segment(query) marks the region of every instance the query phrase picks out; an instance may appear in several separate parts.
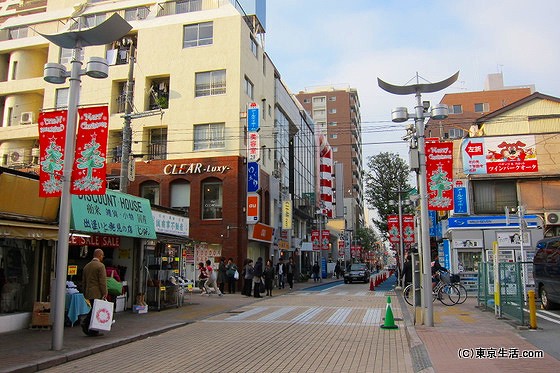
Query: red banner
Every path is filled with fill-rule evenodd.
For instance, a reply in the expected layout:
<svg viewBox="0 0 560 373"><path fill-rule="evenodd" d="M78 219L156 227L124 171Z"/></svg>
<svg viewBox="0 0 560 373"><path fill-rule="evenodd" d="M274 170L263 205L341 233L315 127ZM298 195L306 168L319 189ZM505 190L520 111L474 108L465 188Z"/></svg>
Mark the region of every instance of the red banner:
<svg viewBox="0 0 560 373"><path fill-rule="evenodd" d="M407 244L415 243L414 215L406 214L402 216L402 226L403 242Z"/></svg>
<svg viewBox="0 0 560 373"><path fill-rule="evenodd" d="M330 231L328 230L321 230L321 250L327 250L329 249L330 237Z"/></svg>
<svg viewBox="0 0 560 373"><path fill-rule="evenodd" d="M72 175L71 193L77 195L101 195L105 194L106 188L106 154L108 134L108 106L100 106L96 107L80 108L78 111L78 124L75 157Z"/></svg>
<svg viewBox="0 0 560 373"><path fill-rule="evenodd" d="M389 237L389 242L394 243L398 243L399 241L399 222L398 215L388 215L387 217L387 221Z"/></svg>
<svg viewBox="0 0 560 373"><path fill-rule="evenodd" d="M362 251L362 247L358 245L354 245L350 247L351 258L361 258Z"/></svg>
<svg viewBox="0 0 560 373"><path fill-rule="evenodd" d="M320 234L319 230L312 230L311 235L312 247L314 251L316 251L320 250L321 242L320 244L321 239L320 238Z"/></svg>
<svg viewBox="0 0 560 373"><path fill-rule="evenodd" d="M66 133L67 110L58 110L49 112L40 112L38 120L39 138L40 156L39 160L40 168L40 182L39 197L60 197L62 193L62 181L64 157Z"/></svg>
<svg viewBox="0 0 560 373"><path fill-rule="evenodd" d="M428 195L428 210L435 210L440 211L453 209L453 143L449 142L427 142L425 145L426 159L426 172Z"/></svg>

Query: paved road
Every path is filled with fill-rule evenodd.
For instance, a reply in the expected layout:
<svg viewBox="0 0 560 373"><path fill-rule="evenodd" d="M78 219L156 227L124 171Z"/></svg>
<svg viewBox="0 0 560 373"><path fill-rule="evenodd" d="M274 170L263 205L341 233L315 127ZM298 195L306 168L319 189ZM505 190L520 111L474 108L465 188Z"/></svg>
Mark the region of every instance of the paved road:
<svg viewBox="0 0 560 373"><path fill-rule="evenodd" d="M367 284L341 284L336 286L294 292L283 296L273 297L178 328L162 334L115 348L52 368L46 372L99 372L100 366L108 371L127 372L204 372L372 372L376 371L413 372L412 362L405 327L389 330L380 328L386 313L388 295L395 299L394 292L370 292ZM394 303L392 310L398 324L402 316L399 305Z"/></svg>

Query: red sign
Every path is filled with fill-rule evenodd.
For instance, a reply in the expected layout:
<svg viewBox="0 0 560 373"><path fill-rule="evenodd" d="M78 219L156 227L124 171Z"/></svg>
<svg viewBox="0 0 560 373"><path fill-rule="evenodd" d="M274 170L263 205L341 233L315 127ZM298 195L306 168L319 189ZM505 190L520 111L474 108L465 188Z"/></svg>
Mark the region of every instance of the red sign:
<svg viewBox="0 0 560 373"><path fill-rule="evenodd" d="M311 235L312 247L314 251L322 249L321 248L321 239L319 230L312 230Z"/></svg>
<svg viewBox="0 0 560 373"><path fill-rule="evenodd" d="M414 215L406 214L402 216L402 228L403 242L408 244L416 242L415 241L414 216Z"/></svg>
<svg viewBox="0 0 560 373"><path fill-rule="evenodd" d="M431 142L425 144L426 160L426 172L428 195L428 209L433 210L440 211L453 209L453 142Z"/></svg>
<svg viewBox="0 0 560 373"><path fill-rule="evenodd" d="M40 154L40 184L39 197L60 197L62 193L62 180L66 133L67 110L58 110L49 112L41 112L38 119Z"/></svg>
<svg viewBox="0 0 560 373"><path fill-rule="evenodd" d="M351 257L354 258L359 258L361 257L362 247L358 245L353 245L355 246L351 246L350 249Z"/></svg>
<svg viewBox="0 0 560 373"><path fill-rule="evenodd" d="M98 107L90 107L78 109L78 124L76 144L75 157L72 174L71 193L77 195L101 195L105 194L106 188L106 154L108 134L108 106L100 106Z"/></svg>
<svg viewBox="0 0 560 373"><path fill-rule="evenodd" d="M388 231L389 235L389 242L394 243L398 243L399 241L399 220L398 215L389 215L387 218Z"/></svg>
<svg viewBox="0 0 560 373"><path fill-rule="evenodd" d="M260 196L257 194L248 194L247 197L247 223L252 224L252 223L256 223L259 219L259 212Z"/></svg>
<svg viewBox="0 0 560 373"><path fill-rule="evenodd" d="M253 230L253 234L251 238L251 239L264 242L272 242L273 231L273 227L260 223L258 223L254 225Z"/></svg>
<svg viewBox="0 0 560 373"><path fill-rule="evenodd" d="M327 250L329 249L330 237L330 231L328 230L321 230L321 250Z"/></svg>
<svg viewBox="0 0 560 373"><path fill-rule="evenodd" d="M484 149L483 143L479 142L472 143L474 142L470 141L469 142L465 147L465 153L471 158L474 156L480 156L484 154Z"/></svg>

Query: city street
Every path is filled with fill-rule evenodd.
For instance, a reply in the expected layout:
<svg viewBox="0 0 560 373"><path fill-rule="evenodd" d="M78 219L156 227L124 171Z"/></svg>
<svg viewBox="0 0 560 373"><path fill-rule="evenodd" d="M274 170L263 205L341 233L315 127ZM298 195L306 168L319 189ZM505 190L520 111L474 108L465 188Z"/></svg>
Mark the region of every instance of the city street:
<svg viewBox="0 0 560 373"><path fill-rule="evenodd" d="M222 313L159 335L118 347L55 367L46 371L57 372L97 372L103 366L113 371L128 372L149 371L156 372L193 372L202 370L216 372L340 372L344 371L359 372L388 371L399 372L412 372L413 368L405 329L402 325L402 317L398 303L392 307L396 321L402 327L390 330L380 328L385 316L388 294L397 302L393 292L376 291L370 293L368 284L350 284L334 283L261 300L232 311ZM226 301L227 295L222 298L215 297L215 302Z"/></svg>

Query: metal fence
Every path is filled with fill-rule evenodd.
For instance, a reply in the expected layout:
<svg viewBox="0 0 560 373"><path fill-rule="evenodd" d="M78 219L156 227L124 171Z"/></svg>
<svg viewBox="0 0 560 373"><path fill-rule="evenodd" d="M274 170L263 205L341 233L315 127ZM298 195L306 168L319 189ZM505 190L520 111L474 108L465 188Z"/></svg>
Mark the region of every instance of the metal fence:
<svg viewBox="0 0 560 373"><path fill-rule="evenodd" d="M525 309L525 302L523 289L522 270L526 263L499 263L498 266L499 285L500 291L499 309L502 314L516 321L522 325L524 325L527 319ZM478 307L484 309L495 309L494 266L492 263L481 263L479 267L478 278Z"/></svg>

